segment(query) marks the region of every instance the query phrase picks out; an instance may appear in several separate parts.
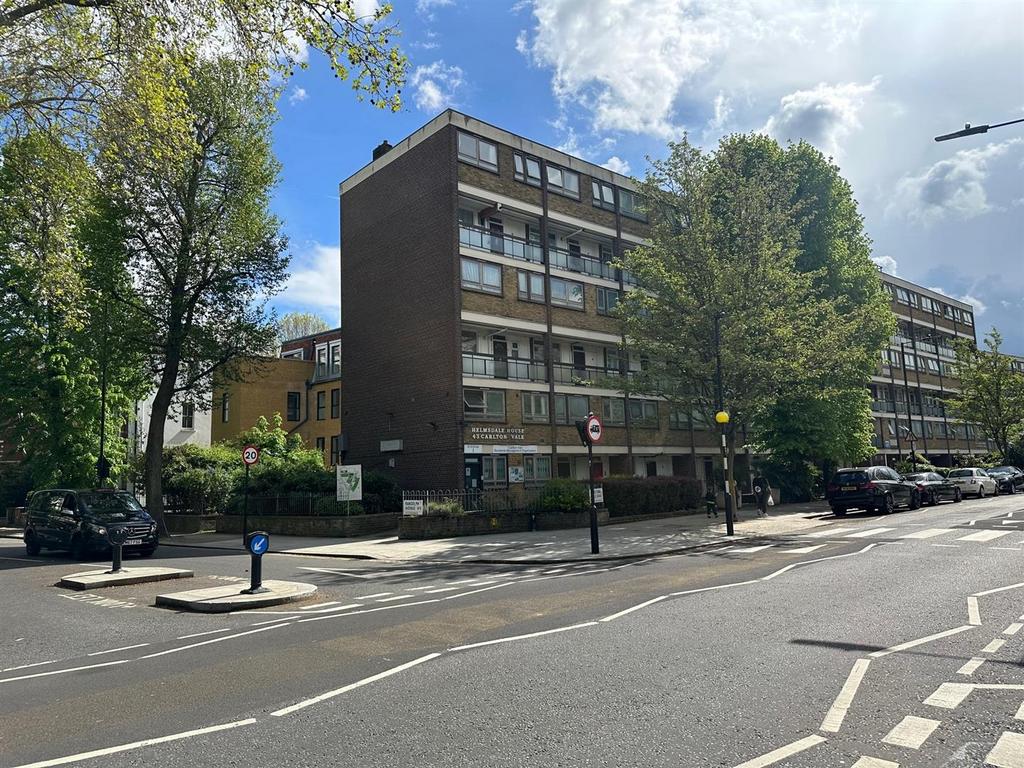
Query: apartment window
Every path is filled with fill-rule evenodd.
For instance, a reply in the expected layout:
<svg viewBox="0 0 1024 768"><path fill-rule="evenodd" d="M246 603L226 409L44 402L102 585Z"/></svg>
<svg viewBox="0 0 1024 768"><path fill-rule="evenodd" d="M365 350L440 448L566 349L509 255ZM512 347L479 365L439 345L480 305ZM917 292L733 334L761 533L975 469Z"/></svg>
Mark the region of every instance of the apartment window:
<svg viewBox="0 0 1024 768"><path fill-rule="evenodd" d="M325 449L325 437L317 437L315 442L316 448L322 455Z"/></svg>
<svg viewBox="0 0 1024 768"><path fill-rule="evenodd" d="M545 481L551 477L551 460L550 456L533 455L526 455L524 458L524 478L527 483Z"/></svg>
<svg viewBox="0 0 1024 768"><path fill-rule="evenodd" d="M327 345L321 345L316 348L316 374L318 377L327 375L328 371L328 350Z"/></svg>
<svg viewBox="0 0 1024 768"><path fill-rule="evenodd" d="M466 288L500 295L502 291L501 267L497 265L466 258L461 258L462 287Z"/></svg>
<svg viewBox="0 0 1024 768"><path fill-rule="evenodd" d="M229 421L230 405L229 394L223 393L221 400L221 413L222 423L226 423Z"/></svg>
<svg viewBox="0 0 1024 768"><path fill-rule="evenodd" d="M541 173L540 164L537 159L514 152L514 177L518 180L537 186L541 186Z"/></svg>
<svg viewBox="0 0 1024 768"><path fill-rule="evenodd" d="M620 426L625 424L625 400L622 398L603 398L602 403L603 423L606 425L618 425Z"/></svg>
<svg viewBox="0 0 1024 768"><path fill-rule="evenodd" d="M630 420L631 426L653 428L659 427L659 419L658 402L651 400L630 400L629 404Z"/></svg>
<svg viewBox="0 0 1024 768"><path fill-rule="evenodd" d="M909 293L906 289L899 287L895 287L895 295L898 302L909 305L911 302L911 298Z"/></svg>
<svg viewBox="0 0 1024 768"><path fill-rule="evenodd" d="M572 395L556 394L554 398L555 422L559 424L573 424L577 421L586 419L589 413L589 397L582 395Z"/></svg>
<svg viewBox="0 0 1024 768"><path fill-rule="evenodd" d="M597 310L598 314L607 315L611 314L620 299L620 292L615 289L597 287Z"/></svg>
<svg viewBox="0 0 1024 768"><path fill-rule="evenodd" d="M584 309L584 287L582 283L552 277L550 280L550 287L551 303L553 304L581 310Z"/></svg>
<svg viewBox="0 0 1024 768"><path fill-rule="evenodd" d="M286 417L287 421L292 422L300 421L300 392L287 392L286 409Z"/></svg>
<svg viewBox="0 0 1024 768"><path fill-rule="evenodd" d="M579 199L579 175L574 172L548 164L547 171L548 188L553 191Z"/></svg>
<svg viewBox="0 0 1024 768"><path fill-rule="evenodd" d="M969 312L964 311L962 314L962 320L965 325L973 326L973 315Z"/></svg>
<svg viewBox="0 0 1024 768"><path fill-rule="evenodd" d="M689 429L689 425L686 411L681 409L671 408L669 414L669 428L675 430Z"/></svg>
<svg viewBox="0 0 1024 768"><path fill-rule="evenodd" d="M535 361L542 362L546 360L544 339L538 338L531 338L530 342L531 350L531 359Z"/></svg>
<svg viewBox="0 0 1024 768"><path fill-rule="evenodd" d="M464 388L464 414L467 419L505 421L505 390L498 390L471 388Z"/></svg>
<svg viewBox="0 0 1024 768"><path fill-rule="evenodd" d="M475 353L478 351L477 340L478 338L476 332L463 330L461 335L462 341L462 352L467 353Z"/></svg>
<svg viewBox="0 0 1024 768"><path fill-rule="evenodd" d="M627 369L626 359L622 351L617 348L604 348L604 354L605 370L609 373L618 374Z"/></svg>
<svg viewBox="0 0 1024 768"><path fill-rule="evenodd" d="M518 295L520 299L530 301L543 302L545 297L544 292L544 274L520 270L518 273Z"/></svg>
<svg viewBox="0 0 1024 768"><path fill-rule="evenodd" d="M330 465L333 466L339 465L341 460L340 453L340 438L337 434L330 437Z"/></svg>
<svg viewBox="0 0 1024 768"><path fill-rule="evenodd" d="M317 393L316 414L316 420L324 420L326 416L326 391L321 391Z"/></svg>
<svg viewBox="0 0 1024 768"><path fill-rule="evenodd" d="M593 206L613 211L615 210L615 204L614 189L611 185L600 182L596 180L592 180L592 196Z"/></svg>
<svg viewBox="0 0 1024 768"><path fill-rule="evenodd" d="M341 349L341 345L340 341L330 343L329 354L329 359L330 373L333 375L339 375L341 371L341 360L340 355Z"/></svg>
<svg viewBox="0 0 1024 768"><path fill-rule="evenodd" d="M291 350L282 353L280 357L290 359L297 359L301 360L304 359L303 348Z"/></svg>
<svg viewBox="0 0 1024 768"><path fill-rule="evenodd" d="M545 423L549 423L549 399L547 393L529 392L525 391L521 393L521 397L523 408L523 422Z"/></svg>
<svg viewBox="0 0 1024 768"><path fill-rule="evenodd" d="M480 458L482 458L482 480L484 485L492 487L497 486L507 486L507 457L503 456L485 455Z"/></svg>
<svg viewBox="0 0 1024 768"><path fill-rule="evenodd" d="M181 407L181 428L187 430L194 430L194 422L195 410L194 403L190 401L185 401Z"/></svg>
<svg viewBox="0 0 1024 768"><path fill-rule="evenodd" d="M620 211L624 216L646 222L647 218L646 213L642 210L643 202L641 197L635 193L624 189L619 189L619 195Z"/></svg>
<svg viewBox="0 0 1024 768"><path fill-rule="evenodd" d="M333 388L331 391L331 419L338 419L340 415L340 388Z"/></svg>
<svg viewBox="0 0 1024 768"><path fill-rule="evenodd" d="M458 156L460 160L493 171L497 172L498 166L497 145L467 133L459 132L458 137Z"/></svg>

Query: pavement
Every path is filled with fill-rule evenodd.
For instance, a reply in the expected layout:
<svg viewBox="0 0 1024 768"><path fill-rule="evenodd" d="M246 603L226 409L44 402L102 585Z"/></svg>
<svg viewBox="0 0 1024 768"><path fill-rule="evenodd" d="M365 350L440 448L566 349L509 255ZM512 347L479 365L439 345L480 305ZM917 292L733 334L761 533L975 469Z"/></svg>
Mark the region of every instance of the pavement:
<svg viewBox="0 0 1024 768"><path fill-rule="evenodd" d="M52 586L69 569L66 557L50 553L29 559L17 540L0 541L0 768L65 765L180 768L208 765L325 768L336 765L518 768L535 765L667 768L964 768L1024 766L1024 577L1024 496L1002 497L882 515L808 518L802 528L713 543L674 555L558 564L347 560L319 555L268 553L262 562L265 578L313 582L318 592L289 606L223 615L182 613L152 608L153 597L167 585L137 585L76 594ZM243 583L249 558L240 550L173 546L159 549L151 564L192 568L197 589Z"/></svg>

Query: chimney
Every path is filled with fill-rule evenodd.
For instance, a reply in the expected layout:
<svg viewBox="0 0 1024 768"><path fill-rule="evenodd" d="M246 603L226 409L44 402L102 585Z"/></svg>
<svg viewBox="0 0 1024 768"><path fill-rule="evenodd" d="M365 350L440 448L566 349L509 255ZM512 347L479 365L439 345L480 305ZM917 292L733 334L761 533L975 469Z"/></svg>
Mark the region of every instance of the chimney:
<svg viewBox="0 0 1024 768"><path fill-rule="evenodd" d="M372 151L372 159L375 161L381 157L393 148L386 139Z"/></svg>

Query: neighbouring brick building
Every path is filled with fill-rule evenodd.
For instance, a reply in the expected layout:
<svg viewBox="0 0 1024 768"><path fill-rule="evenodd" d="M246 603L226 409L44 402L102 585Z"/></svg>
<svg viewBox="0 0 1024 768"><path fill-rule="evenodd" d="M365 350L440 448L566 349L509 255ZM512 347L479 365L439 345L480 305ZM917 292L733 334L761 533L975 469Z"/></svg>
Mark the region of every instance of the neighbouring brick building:
<svg viewBox="0 0 1024 768"><path fill-rule="evenodd" d="M212 439L216 441L232 438L255 425L260 415L269 419L280 412L285 430L301 435L307 444L321 452L327 466L338 464L343 453L341 433L341 330L333 329L282 343L280 357L258 358L243 362L238 381L216 384L213 391L212 414Z"/></svg>

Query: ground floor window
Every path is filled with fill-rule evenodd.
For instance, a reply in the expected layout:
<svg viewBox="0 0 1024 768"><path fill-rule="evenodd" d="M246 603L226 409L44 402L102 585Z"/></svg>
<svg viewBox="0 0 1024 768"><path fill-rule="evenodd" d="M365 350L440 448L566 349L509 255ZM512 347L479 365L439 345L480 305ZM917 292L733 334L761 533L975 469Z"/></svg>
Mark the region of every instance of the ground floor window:
<svg viewBox="0 0 1024 768"><path fill-rule="evenodd" d="M551 457L540 455L532 456L528 455L524 457L524 476L526 483L537 482L543 482L551 477Z"/></svg>
<svg viewBox="0 0 1024 768"><path fill-rule="evenodd" d="M568 456L559 456L557 459L557 476L560 478L573 478L572 463L572 458Z"/></svg>
<svg viewBox="0 0 1024 768"><path fill-rule="evenodd" d="M482 456L482 477L484 486L497 487L502 487L507 486L508 471L507 470L507 456Z"/></svg>

